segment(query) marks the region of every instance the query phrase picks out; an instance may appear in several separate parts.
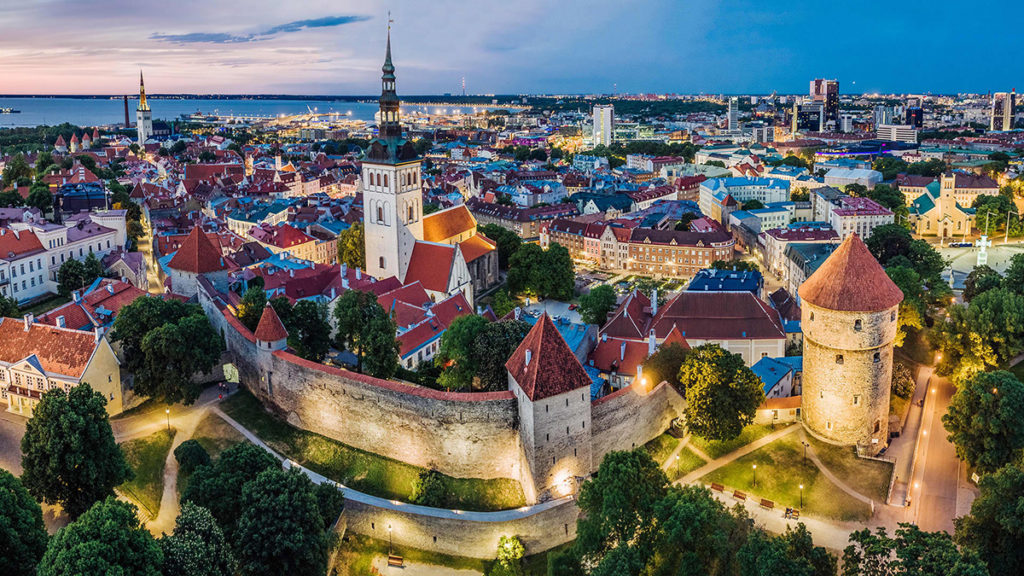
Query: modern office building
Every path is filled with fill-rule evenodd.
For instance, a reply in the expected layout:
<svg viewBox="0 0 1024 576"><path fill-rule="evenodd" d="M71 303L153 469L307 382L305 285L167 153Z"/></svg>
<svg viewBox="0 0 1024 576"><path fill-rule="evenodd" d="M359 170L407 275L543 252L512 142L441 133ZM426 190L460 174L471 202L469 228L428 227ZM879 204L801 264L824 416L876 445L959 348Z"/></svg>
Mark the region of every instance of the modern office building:
<svg viewBox="0 0 1024 576"><path fill-rule="evenodd" d="M824 108L824 113L823 124L837 130L840 126L839 119L839 84L838 80L815 79L810 82L810 95L813 101L822 103Z"/></svg>
<svg viewBox="0 0 1024 576"><path fill-rule="evenodd" d="M600 145L611 146L614 123L614 106L609 104L607 105L594 105L592 117L593 125L592 142L594 146Z"/></svg>
<svg viewBox="0 0 1024 576"><path fill-rule="evenodd" d="M1009 93L999 92L993 94L991 106L991 117L990 130L995 131L1007 131L1013 129L1015 108L1015 89Z"/></svg>
<svg viewBox="0 0 1024 576"><path fill-rule="evenodd" d="M916 143L918 136L918 130L912 125L883 124L876 126L876 137L881 140L900 142Z"/></svg>
<svg viewBox="0 0 1024 576"><path fill-rule="evenodd" d="M738 97L731 97L728 102L728 106L727 129L731 131L739 129L738 120Z"/></svg>
<svg viewBox="0 0 1024 576"><path fill-rule="evenodd" d="M791 114L792 132L821 132L825 130L825 108L822 102L813 102L801 103L795 102Z"/></svg>

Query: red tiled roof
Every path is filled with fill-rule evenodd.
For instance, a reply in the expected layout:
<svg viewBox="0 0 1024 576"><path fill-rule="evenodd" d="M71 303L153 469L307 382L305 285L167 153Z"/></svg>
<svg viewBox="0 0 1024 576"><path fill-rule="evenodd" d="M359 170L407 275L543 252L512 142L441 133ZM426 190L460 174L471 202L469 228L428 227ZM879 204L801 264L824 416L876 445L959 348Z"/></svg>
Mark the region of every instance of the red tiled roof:
<svg viewBox="0 0 1024 576"><path fill-rule="evenodd" d="M800 287L798 291L802 300L816 306L830 310L872 312L887 310L901 303L904 296L900 289L895 285L858 235L853 233L842 243Z"/></svg>
<svg viewBox="0 0 1024 576"><path fill-rule="evenodd" d="M619 306L611 317L601 330L602 334L606 334L611 337L642 339L647 336L647 328L651 319L650 309L651 305L650 297L634 289Z"/></svg>
<svg viewBox="0 0 1024 576"><path fill-rule="evenodd" d="M683 291L659 310L651 325L659 338L668 336L673 329L678 329L686 340L782 339L786 337L777 311L749 292L703 292Z"/></svg>
<svg viewBox="0 0 1024 576"><path fill-rule="evenodd" d="M41 367L47 372L78 378L82 376L97 346L96 338L93 332L58 328L36 323L31 324L29 330L25 330L24 320L3 317L0 321L0 362L15 363L35 354Z"/></svg>
<svg viewBox="0 0 1024 576"><path fill-rule="evenodd" d="M221 255L221 251L202 230L200 226L195 226L168 263L170 268L193 273L205 273L218 271L226 269L227 265Z"/></svg>
<svg viewBox="0 0 1024 576"><path fill-rule="evenodd" d="M496 250L496 244L483 235L479 233L459 243L459 247L466 262L468 263Z"/></svg>
<svg viewBox="0 0 1024 576"><path fill-rule="evenodd" d="M282 322L274 309L268 301L265 307L254 335L258 341L272 342L288 338L288 333Z"/></svg>
<svg viewBox="0 0 1024 576"><path fill-rule="evenodd" d="M453 246L422 242L416 242L408 266L404 282L408 284L418 281L428 290L439 292L447 292L449 280L455 256L455 250Z"/></svg>
<svg viewBox="0 0 1024 576"><path fill-rule="evenodd" d="M10 259L37 252L43 251L44 249L37 236L32 232L28 230L24 230L17 233L9 229L0 230L0 259Z"/></svg>
<svg viewBox="0 0 1024 576"><path fill-rule="evenodd" d="M589 387L590 378L561 335L547 314L543 314L506 363L506 368L527 397L534 401L558 395L580 388ZM531 356L528 364L526 356Z"/></svg>
<svg viewBox="0 0 1024 576"><path fill-rule="evenodd" d="M451 237L475 230L477 224L475 219L464 204L427 215L423 218L423 240L430 242L444 242Z"/></svg>

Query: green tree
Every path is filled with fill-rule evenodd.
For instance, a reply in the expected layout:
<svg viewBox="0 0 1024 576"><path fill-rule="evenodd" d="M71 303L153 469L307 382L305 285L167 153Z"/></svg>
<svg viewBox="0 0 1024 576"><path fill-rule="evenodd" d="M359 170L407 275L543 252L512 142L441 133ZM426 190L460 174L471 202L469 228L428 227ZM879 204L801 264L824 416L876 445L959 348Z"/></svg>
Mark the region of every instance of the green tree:
<svg viewBox="0 0 1024 576"><path fill-rule="evenodd" d="M448 499L449 495L449 491L442 474L436 470L432 469L421 471L413 483L410 501L413 503L425 506L436 507L440 507L444 505Z"/></svg>
<svg viewBox="0 0 1024 576"><path fill-rule="evenodd" d="M499 265L502 270L507 270L509 265L509 260L514 253L518 250L522 243L522 239L513 231L492 223L479 227L478 231L496 243L498 252L499 260Z"/></svg>
<svg viewBox="0 0 1024 576"><path fill-rule="evenodd" d="M122 349L122 369L132 372L140 372L145 362L145 357L142 347L143 340L149 332L167 323L174 323L187 316L204 313L199 306L172 299L167 300L148 298L138 298L120 310L115 318L111 332L111 340L119 343Z"/></svg>
<svg viewBox="0 0 1024 576"><path fill-rule="evenodd" d="M141 370L137 373L135 392L163 399L167 404L179 401L189 404L196 401L204 386L193 379L196 374L208 373L219 364L225 345L219 333L214 329L206 315L201 312L180 319L176 322L168 322L148 332L143 339L141 345L144 361Z"/></svg>
<svg viewBox="0 0 1024 576"><path fill-rule="evenodd" d="M963 548L975 551L987 565L992 576L1012 576L1020 573L1020 568L1024 563L1024 510L1021 505L1024 500L1024 468L1018 463L1011 463L994 473L982 476L979 486L979 494L972 504L970 514L955 519L955 541Z"/></svg>
<svg viewBox="0 0 1024 576"><path fill-rule="evenodd" d="M746 540L751 529L745 518L732 515L723 504L712 496L710 490L700 485L686 485L671 488L665 497L656 506L654 518L659 530L653 549L651 565L658 568L656 574L689 574L728 575L738 573L735 553Z"/></svg>
<svg viewBox="0 0 1024 576"><path fill-rule="evenodd" d="M79 290L87 286L89 282L85 266L81 261L73 259L69 259L62 264L58 270L57 276L58 284L58 290L61 294L66 296L75 290Z"/></svg>
<svg viewBox="0 0 1024 576"><path fill-rule="evenodd" d="M935 324L932 334L934 346L943 353L936 370L942 375L951 375L956 383L962 382L976 373L1001 366L1024 351L1024 296L1000 288L987 291L975 297L967 306L955 305L949 307L947 320Z"/></svg>
<svg viewBox="0 0 1024 576"><path fill-rule="evenodd" d="M633 549L648 553L656 536L656 524L648 520L654 517L659 501L664 498L668 490L668 480L664 473L643 449L629 451L614 451L607 454L602 461L596 475L582 485L578 502L582 513L577 522L577 536L576 547L585 563L600 559L601 555L618 548Z"/></svg>
<svg viewBox="0 0 1024 576"><path fill-rule="evenodd" d="M975 552L959 550L947 532L923 532L915 525L908 523L900 523L894 537L889 537L884 527L879 527L875 533L865 529L850 534L850 545L845 549L843 557L843 571L845 576L877 576L922 574L969 576L988 576L988 570Z"/></svg>
<svg viewBox="0 0 1024 576"><path fill-rule="evenodd" d="M85 273L86 283L90 284L95 280L103 275L104 269L101 260L97 257L95 253L90 250L83 263Z"/></svg>
<svg viewBox="0 0 1024 576"><path fill-rule="evenodd" d="M601 285L591 289L589 293L580 297L579 302L579 312L584 322L588 324L596 324L599 326L603 325L607 319L608 315L615 307L617 303L617 297L613 288L608 285Z"/></svg>
<svg viewBox="0 0 1024 576"><path fill-rule="evenodd" d="M492 310L497 318L502 318L511 312L519 303L509 293L508 289L504 287L495 292L491 305Z"/></svg>
<svg viewBox="0 0 1024 576"><path fill-rule="evenodd" d="M50 542L38 568L37 576L103 576L118 575L161 576L163 556L160 546L138 519L135 506L110 496L92 507L69 525L59 530Z"/></svg>
<svg viewBox="0 0 1024 576"><path fill-rule="evenodd" d="M96 502L112 495L114 488L132 477L132 472L114 438L105 407L106 401L103 395L84 382L67 392L57 387L44 393L26 427L26 432L21 442L23 474L22 481L33 496L50 504L59 504L73 518L78 517Z"/></svg>
<svg viewBox="0 0 1024 576"><path fill-rule="evenodd" d="M236 572L236 562L222 530L209 510L186 501L182 506L172 534L163 536L159 541L164 557L163 576L233 576Z"/></svg>
<svg viewBox="0 0 1024 576"><path fill-rule="evenodd" d="M0 192L0 207L18 207L23 205L24 201L20 194L17 191L11 190L12 191Z"/></svg>
<svg viewBox="0 0 1024 576"><path fill-rule="evenodd" d="M399 347L396 337L397 329L395 322L383 309L373 293L356 290L348 290L338 299L333 312L337 324L336 341L339 348L345 348L353 352L357 357L357 370L366 372L380 378L391 378L397 369L397 355Z"/></svg>
<svg viewBox="0 0 1024 576"><path fill-rule="evenodd" d="M933 177L937 177L947 170L946 164L943 160L937 159L931 159L931 160L909 164L906 170L907 174Z"/></svg>
<svg viewBox="0 0 1024 576"><path fill-rule="evenodd" d="M312 484L307 476L295 469L288 470L272 469L260 473L255 480L242 487L242 513L238 521L234 542L240 570L245 576L276 576L284 574L325 574L327 569L327 556L329 539Z"/></svg>
<svg viewBox="0 0 1024 576"><path fill-rule="evenodd" d="M503 321L488 323L478 335L473 343L473 354L476 360L477 372L481 389L491 391L507 390L507 371L504 365L529 332L531 326L523 320L508 319Z"/></svg>
<svg viewBox="0 0 1024 576"><path fill-rule="evenodd" d="M12 576L35 576L36 566L46 550L48 537L44 523L41 508L15 476L6 470L0 469L0 574Z"/></svg>
<svg viewBox="0 0 1024 576"><path fill-rule="evenodd" d="M18 305L17 300L12 297L8 297L0 295L0 318L16 318L20 317L20 309Z"/></svg>
<svg viewBox="0 0 1024 576"><path fill-rule="evenodd" d="M34 167L37 177L38 178L46 173L50 167L55 165L54 159L50 151L40 151L37 155Z"/></svg>
<svg viewBox="0 0 1024 576"><path fill-rule="evenodd" d="M903 347L909 329L919 330L924 327L924 318L927 311L927 306L924 300L926 292L924 284L919 274L913 269L907 266L891 266L885 269L886 273L903 293L904 297L898 308L898 323L895 343L896 347Z"/></svg>
<svg viewBox="0 0 1024 576"><path fill-rule="evenodd" d="M867 193L867 188L865 185L857 183L852 183L844 186L844 191L848 194L852 196L859 197L865 197Z"/></svg>
<svg viewBox="0 0 1024 576"><path fill-rule="evenodd" d="M671 343L660 347L643 363L643 373L650 383L655 384L666 381L678 389L682 389L679 377L681 368L689 352L688 348L679 343Z"/></svg>
<svg viewBox="0 0 1024 576"><path fill-rule="evenodd" d="M204 163L211 163L216 161L216 157L215 153L209 150L204 150L200 152L198 158L199 162Z"/></svg>
<svg viewBox="0 0 1024 576"><path fill-rule="evenodd" d="M1003 287L1008 290L1017 294L1024 295L1024 254L1017 254L1011 257L1010 263L1006 270L1003 282Z"/></svg>
<svg viewBox="0 0 1024 576"><path fill-rule="evenodd" d="M573 262L567 250L557 243L552 243L546 251L535 244L523 244L510 259L507 283L511 293L526 292L544 298L550 298L564 301L571 298L575 287L575 275Z"/></svg>
<svg viewBox="0 0 1024 576"><path fill-rule="evenodd" d="M714 344L705 344L690 351L680 370L679 379L685 390L687 404L685 411L688 430L692 433L710 440L727 440L737 437L746 425L752 423L758 406L765 400L761 381L745 364L740 355L731 353Z"/></svg>
<svg viewBox="0 0 1024 576"><path fill-rule="evenodd" d="M6 163L0 178L0 189L4 189L13 186L18 185L19 181L23 181L27 179L31 180L33 174L32 169L28 164L24 154L19 153Z"/></svg>
<svg viewBox="0 0 1024 576"><path fill-rule="evenodd" d="M333 484L323 483L314 486L314 495L316 498L319 511L324 522L325 529L330 529L333 524L339 519L344 507L344 493Z"/></svg>
<svg viewBox="0 0 1024 576"><path fill-rule="evenodd" d="M474 350L474 342L489 322L481 316L471 314L456 318L442 334L440 347L434 359L435 365L445 368L439 379L440 384L448 390L469 388L478 370L478 358Z"/></svg>
<svg viewBox="0 0 1024 576"><path fill-rule="evenodd" d="M963 299L968 302L977 296L991 289L997 288L1001 285L1003 278L999 273L989 266L984 265L974 267L964 281Z"/></svg>
<svg viewBox="0 0 1024 576"><path fill-rule="evenodd" d="M260 287L251 287L243 295L236 309L236 316L241 323L252 332L256 331L267 301L266 292Z"/></svg>
<svg viewBox="0 0 1024 576"><path fill-rule="evenodd" d="M197 467L208 465L212 462L209 454L206 450L196 439L192 438L184 441L173 450L174 455L181 471L188 474L192 473Z"/></svg>
<svg viewBox="0 0 1024 576"><path fill-rule="evenodd" d="M714 260L710 266L711 269L738 271L743 272L759 272L760 269L756 262L748 260Z"/></svg>
<svg viewBox="0 0 1024 576"><path fill-rule="evenodd" d="M32 185L28 196L25 201L26 206L38 208L44 215L52 210L53 206L53 196L48 187L45 183L38 182Z"/></svg>
<svg viewBox="0 0 1024 576"><path fill-rule="evenodd" d="M957 455L980 473L990 473L1013 461L1020 461L1024 447L1024 385L1009 371L979 373L961 384L952 398L946 414L942 418L943 425L949 433L948 440L956 446Z"/></svg>
<svg viewBox="0 0 1024 576"><path fill-rule="evenodd" d="M350 267L357 268L366 268L365 253L365 235L363 223L355 223L349 229L345 230L340 233L337 241L338 261Z"/></svg>
<svg viewBox="0 0 1024 576"><path fill-rule="evenodd" d="M523 574L522 559L525 554L525 547L517 536L500 536L497 550L496 561L488 573L489 576L519 576Z"/></svg>
<svg viewBox="0 0 1024 576"><path fill-rule="evenodd" d="M750 201L743 203L742 210L754 210L761 209L765 208L765 204L759 200L755 199L750 200Z"/></svg>
<svg viewBox="0 0 1024 576"><path fill-rule="evenodd" d="M896 211L901 209L905 209L906 204L904 194L897 189L885 184L877 184L873 189L866 191L865 196L873 200L879 204L891 210Z"/></svg>
<svg viewBox="0 0 1024 576"><path fill-rule="evenodd" d="M316 362L321 362L330 350L331 338L330 340L331 327L328 321L327 304L308 300L301 300L294 306L290 315L290 323L286 325L289 333L288 343L299 357Z"/></svg>
<svg viewBox="0 0 1024 576"><path fill-rule="evenodd" d="M97 165L96 161L93 157L86 154L82 154L75 157L75 160L79 163L89 171L95 174L97 171Z"/></svg>
<svg viewBox="0 0 1024 576"><path fill-rule="evenodd" d="M899 361L893 362L893 370L891 382L892 393L898 397L906 399L911 397L916 386L912 371L907 365Z"/></svg>
<svg viewBox="0 0 1024 576"><path fill-rule="evenodd" d="M907 169L908 164L899 157L886 155L881 155L873 162L873 169L882 173L883 180L889 181L895 179L897 175Z"/></svg>
<svg viewBox="0 0 1024 576"><path fill-rule="evenodd" d="M241 488L265 470L280 468L279 462L265 450L253 444L246 442L234 445L223 452L215 463L198 467L190 478L181 499L182 503L191 502L208 510L214 516L230 542L242 508Z"/></svg>

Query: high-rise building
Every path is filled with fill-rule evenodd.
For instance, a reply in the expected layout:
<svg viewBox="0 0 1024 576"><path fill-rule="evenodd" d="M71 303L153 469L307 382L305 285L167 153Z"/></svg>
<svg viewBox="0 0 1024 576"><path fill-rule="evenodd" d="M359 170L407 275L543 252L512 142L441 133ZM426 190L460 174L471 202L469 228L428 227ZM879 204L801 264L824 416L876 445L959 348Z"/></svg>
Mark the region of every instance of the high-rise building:
<svg viewBox="0 0 1024 576"><path fill-rule="evenodd" d="M803 103L795 102L794 103L790 118L793 132L820 132L825 129L824 110L824 105L820 102L807 102Z"/></svg>
<svg viewBox="0 0 1024 576"><path fill-rule="evenodd" d="M593 110L592 119L593 123L592 142L594 146L601 145L609 146L612 142L612 137L614 125L614 108L612 104L606 105L594 105Z"/></svg>
<svg viewBox="0 0 1024 576"><path fill-rule="evenodd" d="M919 106L909 106L905 112L905 124L914 128L919 129L923 127L924 117L924 110Z"/></svg>
<svg viewBox="0 0 1024 576"><path fill-rule="evenodd" d="M882 124L876 126L876 138L880 140L899 142L917 143L918 139L918 132L916 128L909 125Z"/></svg>
<svg viewBox="0 0 1024 576"><path fill-rule="evenodd" d="M991 117L990 130L995 131L1006 131L1013 130L1015 109L1015 89L1009 93L1001 92L995 93L992 98L991 109Z"/></svg>
<svg viewBox="0 0 1024 576"><path fill-rule="evenodd" d="M814 101L823 103L824 109L823 125L832 129L838 129L840 125L839 120L839 84L838 80L815 79L810 82L810 96Z"/></svg>
<svg viewBox="0 0 1024 576"><path fill-rule="evenodd" d="M731 131L739 129L738 120L738 97L730 97L728 103L727 129Z"/></svg>
<svg viewBox="0 0 1024 576"><path fill-rule="evenodd" d="M136 113L138 145L142 147L145 143L153 134L152 113L147 101L142 72L140 69L140 79L139 102Z"/></svg>
<svg viewBox="0 0 1024 576"><path fill-rule="evenodd" d="M876 105L873 109L873 123L875 127L882 125L893 123L894 113L892 106Z"/></svg>

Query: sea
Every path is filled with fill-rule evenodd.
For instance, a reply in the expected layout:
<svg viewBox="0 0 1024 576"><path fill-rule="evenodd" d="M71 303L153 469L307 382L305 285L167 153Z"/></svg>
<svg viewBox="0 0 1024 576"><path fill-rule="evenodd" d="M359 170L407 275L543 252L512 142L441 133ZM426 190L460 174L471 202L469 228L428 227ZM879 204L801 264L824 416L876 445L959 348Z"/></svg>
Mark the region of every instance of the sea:
<svg viewBox="0 0 1024 576"><path fill-rule="evenodd" d="M182 115L197 113L214 115L271 116L304 114L311 110L318 112L338 112L353 120L372 121L379 105L374 101L365 102L329 100L242 99L178 99L148 98L155 120L178 121ZM50 97L0 97L0 109L8 108L21 111L17 113L0 113L0 128L25 127L60 124L66 122L80 126L103 126L124 123L123 99ZM469 113L486 108L433 105L427 106L403 105L402 111L441 114ZM129 99L129 116L134 124L138 99Z"/></svg>

